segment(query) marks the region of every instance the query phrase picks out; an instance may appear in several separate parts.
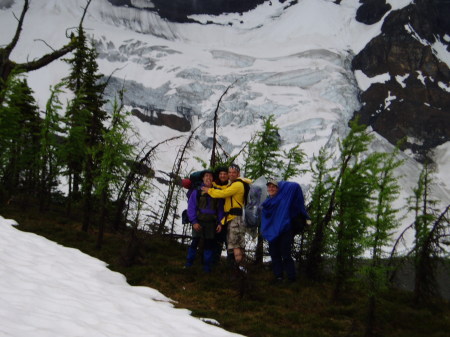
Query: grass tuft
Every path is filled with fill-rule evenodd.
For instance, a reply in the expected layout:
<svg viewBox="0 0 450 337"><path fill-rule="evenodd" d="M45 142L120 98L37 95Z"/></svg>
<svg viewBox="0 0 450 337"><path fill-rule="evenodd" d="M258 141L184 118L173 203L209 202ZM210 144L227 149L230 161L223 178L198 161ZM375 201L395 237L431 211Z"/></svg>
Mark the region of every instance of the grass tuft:
<svg viewBox="0 0 450 337"><path fill-rule="evenodd" d="M365 294L357 290L347 293L341 302L331 302L333 286L329 281L317 284L306 281L300 277L298 282L291 284L271 284L272 276L269 269L250 265L246 279L236 279L225 260L221 261L211 274L204 274L198 260L192 268L183 269L187 247L165 237L140 233L139 238L139 253L132 263L124 263L123 254L130 240L130 233L106 233L102 249L96 249L97 234L95 229L87 233L81 231L80 223L56 213L41 214L30 210L25 213L21 209L0 209L2 216L15 219L19 224L18 228L25 231L33 232L68 247L78 248L85 253L105 261L111 269L125 275L129 284L155 288L175 301L177 307L190 309L195 317L215 319L227 330L254 337L276 336L281 337L343 337L364 336L367 301ZM390 290L377 302L376 336L391 337L447 337L450 330L450 304L444 301L437 301L427 306L415 306L412 300L412 293Z"/></svg>

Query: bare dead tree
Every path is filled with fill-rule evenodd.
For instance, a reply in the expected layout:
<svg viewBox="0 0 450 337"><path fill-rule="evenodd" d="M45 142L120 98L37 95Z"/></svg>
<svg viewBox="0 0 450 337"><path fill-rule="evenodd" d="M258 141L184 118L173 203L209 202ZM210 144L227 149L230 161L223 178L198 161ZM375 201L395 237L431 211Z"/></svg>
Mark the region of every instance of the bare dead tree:
<svg viewBox="0 0 450 337"><path fill-rule="evenodd" d="M435 262L439 253L446 254L446 249L441 245L450 245L449 240L450 236L449 215L450 205L447 205L444 210L436 219L423 244L423 248L420 252L420 259L423 263L432 268L428 272L427 277L430 277L432 285L435 271ZM414 228L415 222L408 226L400 233L393 246L389 259L388 267L393 267L394 263L394 258L398 247L401 243L405 244L405 235L407 231ZM390 276L389 280L392 282L395 278L398 270L402 263L406 262L415 253L414 247L406 254L404 258L400 259L400 263L395 267Z"/></svg>
<svg viewBox="0 0 450 337"><path fill-rule="evenodd" d="M217 131L218 113L220 106L220 104L222 100L228 92L229 90L238 80L236 79L233 83L229 85L225 91L222 94L217 103L216 108L214 114L214 122L213 139L213 143L211 156L210 163L210 167L214 167L216 164L216 157L217 137Z"/></svg>
<svg viewBox="0 0 450 337"><path fill-rule="evenodd" d="M143 178L141 171L143 167L150 167L151 163L150 161L154 154L156 150L160 145L170 142L179 138L182 136L177 136L165 140L160 142L153 146L146 152L142 156L142 152L137 156L133 163L130 167L130 170L121 187L116 200L116 212L113 225L113 230L118 230L124 226L127 213L128 213L126 209L127 201L130 197L132 193L133 187L138 185Z"/></svg>
<svg viewBox="0 0 450 337"><path fill-rule="evenodd" d="M74 35L68 36L66 32L66 37L71 39L68 43L59 49L53 50L51 52L31 61L23 63L18 63L10 59L11 54L18 42L21 34L25 17L29 7L29 0L25 0L23 8L20 17L17 19L18 21L15 33L10 43L3 48L0 48L0 103L1 105L4 99L4 94L10 74L24 73L39 69L47 65L75 49L76 45L76 38ZM88 8L92 0L87 0L86 6L83 9L83 14L80 20L79 28L81 28Z"/></svg>
<svg viewBox="0 0 450 337"><path fill-rule="evenodd" d="M189 148L194 135L200 126L200 124L191 132L183 147L179 151L176 159L170 176L168 192L165 200L164 205L162 216L159 225L158 229L158 233L161 234L164 232L165 224L167 220L171 206L174 192L177 185L177 179L181 170L182 164L184 162L187 149Z"/></svg>
<svg viewBox="0 0 450 337"><path fill-rule="evenodd" d="M416 250L417 252L415 267L415 278L414 295L416 303L426 302L431 297L439 294L439 289L437 281L437 273L439 261L439 257L447 253L447 250L442 245L442 241L447 240L450 233L449 218L448 216L450 205L447 205L445 209L434 221L432 228Z"/></svg>

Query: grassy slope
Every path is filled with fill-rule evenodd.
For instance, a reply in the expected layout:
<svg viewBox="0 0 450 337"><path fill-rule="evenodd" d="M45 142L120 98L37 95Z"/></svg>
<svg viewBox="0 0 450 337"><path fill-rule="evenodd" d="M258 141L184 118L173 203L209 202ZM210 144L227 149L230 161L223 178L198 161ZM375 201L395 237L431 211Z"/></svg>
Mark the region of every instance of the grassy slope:
<svg viewBox="0 0 450 337"><path fill-rule="evenodd" d="M195 316L215 319L227 330L250 336L363 336L366 299L356 289L340 303L330 302L331 285L327 283L321 284L309 284L303 279L294 284L271 285L271 271L266 267L249 266L248 277L243 281L234 279L225 261L221 262L212 274L207 275L202 272L198 262L189 271L182 268L186 251L185 247L164 237L152 236L142 236L140 240L141 246L141 254L132 266L125 267L121 262L122 253L129 240L128 235L118 235L106 234L103 248L99 250L95 248L96 232L85 233L80 231L81 224L57 214L41 214L11 209L0 209L1 216L15 219L20 224L19 229L36 233L65 246L77 248L108 263L111 269L124 274L130 284L148 286L157 289L177 302L176 306L190 309ZM377 336L405 337L424 336L430 337L447 336L450 329L450 303L434 303L426 308L414 306L411 301L411 294L399 292L389 292L379 303L377 320L378 324Z"/></svg>

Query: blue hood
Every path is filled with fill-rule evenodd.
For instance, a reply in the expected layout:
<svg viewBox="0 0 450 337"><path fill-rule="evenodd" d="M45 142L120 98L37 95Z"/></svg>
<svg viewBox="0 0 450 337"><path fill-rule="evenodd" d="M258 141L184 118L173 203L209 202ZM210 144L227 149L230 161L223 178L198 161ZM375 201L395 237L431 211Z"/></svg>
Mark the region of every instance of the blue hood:
<svg viewBox="0 0 450 337"><path fill-rule="evenodd" d="M278 183L279 190L275 197L266 199L262 205L262 212L261 231L262 235L266 240L271 241L278 237L282 233L291 229L291 220L301 214L307 219L309 219L304 203L303 191L298 183L282 181Z"/></svg>

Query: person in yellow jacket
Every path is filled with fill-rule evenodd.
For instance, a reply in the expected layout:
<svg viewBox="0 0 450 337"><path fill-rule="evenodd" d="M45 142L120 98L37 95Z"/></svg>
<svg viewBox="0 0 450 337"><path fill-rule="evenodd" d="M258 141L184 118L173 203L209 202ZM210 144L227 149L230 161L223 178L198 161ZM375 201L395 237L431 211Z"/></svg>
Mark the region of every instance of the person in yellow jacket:
<svg viewBox="0 0 450 337"><path fill-rule="evenodd" d="M216 240L216 246L214 260L215 264L219 262L221 258L223 246L224 246L227 254L227 262L232 263L234 262L233 252L228 250L227 246L227 229L228 225L224 224L221 231L217 233L215 238ZM228 166L220 166L215 169L214 176L215 174L215 179L213 182L213 187L217 189L225 189L229 185L228 172Z"/></svg>
<svg viewBox="0 0 450 337"><path fill-rule="evenodd" d="M226 188L221 190L212 188L202 187L202 190L214 198L224 198L225 202L224 206L225 216L222 220L222 225L227 225L227 250L233 252L235 261L238 266L242 265L244 259L245 245L245 226L243 216L242 218L243 213L245 189L244 184L240 180L240 169L238 165L233 164L229 166L228 171L229 183Z"/></svg>

